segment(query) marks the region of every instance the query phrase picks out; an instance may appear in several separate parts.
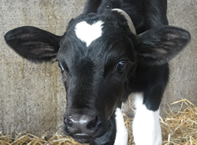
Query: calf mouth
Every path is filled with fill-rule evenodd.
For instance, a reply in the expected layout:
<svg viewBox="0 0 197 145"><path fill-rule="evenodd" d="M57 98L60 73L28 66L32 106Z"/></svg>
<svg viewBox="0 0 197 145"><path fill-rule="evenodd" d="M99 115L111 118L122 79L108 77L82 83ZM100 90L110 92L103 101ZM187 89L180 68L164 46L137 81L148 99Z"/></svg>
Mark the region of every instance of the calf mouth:
<svg viewBox="0 0 197 145"><path fill-rule="evenodd" d="M105 135L105 134L108 130L109 127L110 129L110 125L107 126L107 129L105 129L103 128L101 124L100 124L99 128L91 135L81 132L79 133L72 134L68 132L66 127L64 124L63 130L64 134L69 136L71 137L76 141L83 144L84 143L89 143L93 140L102 136Z"/></svg>
<svg viewBox="0 0 197 145"><path fill-rule="evenodd" d="M82 133L78 133L72 136L72 137L74 140L79 142L83 144L84 143L90 143L91 139L93 138L87 134Z"/></svg>
<svg viewBox="0 0 197 145"><path fill-rule="evenodd" d="M93 136L87 135L89 134L81 133L71 134L67 132L65 127L63 127L63 130L64 134L71 137L76 141L83 144L84 143L89 143L91 141L92 137Z"/></svg>
<svg viewBox="0 0 197 145"><path fill-rule="evenodd" d="M92 135L94 136L83 133L70 134L68 133L64 130L64 134L70 136L71 137L76 141L83 144L84 143L90 143L92 139L93 141L95 137L96 139L97 137L96 136ZM98 137L103 135L104 134L105 134L104 132L102 135L101 133ZM95 133L97 133L96 131Z"/></svg>

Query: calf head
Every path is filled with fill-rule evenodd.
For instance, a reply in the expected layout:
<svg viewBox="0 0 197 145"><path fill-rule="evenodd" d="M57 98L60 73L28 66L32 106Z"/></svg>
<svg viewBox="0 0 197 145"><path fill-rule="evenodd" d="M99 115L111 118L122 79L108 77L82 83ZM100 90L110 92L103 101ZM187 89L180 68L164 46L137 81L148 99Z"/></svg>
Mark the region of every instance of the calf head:
<svg viewBox="0 0 197 145"><path fill-rule="evenodd" d="M5 35L5 39L8 45L24 58L36 62L50 61L55 58L57 59L62 74L63 82L67 91L66 92L67 103L66 112L64 116L64 127L65 133L70 135L81 142L88 142L92 139L101 136L107 131L110 126L109 119L114 112L116 107L120 106L124 94L128 87L127 82L130 77L135 75L135 69L139 64L152 65L161 65L167 62L180 51L184 48L190 39L190 34L186 31L179 28L168 26L163 26L150 30L139 35L136 35L131 21L126 13L116 9L111 11L104 15L89 14L87 15L81 15L75 19L71 20L67 28L66 33L62 36L58 36L37 28L27 26L14 29L10 31Z"/></svg>

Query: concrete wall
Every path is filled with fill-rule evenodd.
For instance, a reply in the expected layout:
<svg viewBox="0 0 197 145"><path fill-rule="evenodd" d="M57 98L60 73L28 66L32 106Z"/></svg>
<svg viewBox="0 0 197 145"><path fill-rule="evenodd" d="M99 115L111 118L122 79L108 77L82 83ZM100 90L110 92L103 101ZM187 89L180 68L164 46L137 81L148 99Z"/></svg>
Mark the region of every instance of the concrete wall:
<svg viewBox="0 0 197 145"><path fill-rule="evenodd" d="M65 91L61 81L61 75L56 63L39 64L33 64L21 58L6 45L3 38L4 34L11 29L26 25L32 25L52 32L58 35L62 35L64 32L67 24L70 19L78 15L82 11L85 0L4 0L0 0L0 80L0 132L8 134L18 131L18 132L25 131L36 134L42 134L47 131L54 132L62 123L66 103L65 96ZM169 10L168 15L170 24L184 28L190 31L192 35L192 40L189 46L178 56L171 62L171 69L170 82L166 91L161 108L163 113L166 108L166 104L182 98L189 98L193 103L197 104L197 51L195 42L197 41L197 0L169 0ZM172 109L177 109L176 107Z"/></svg>

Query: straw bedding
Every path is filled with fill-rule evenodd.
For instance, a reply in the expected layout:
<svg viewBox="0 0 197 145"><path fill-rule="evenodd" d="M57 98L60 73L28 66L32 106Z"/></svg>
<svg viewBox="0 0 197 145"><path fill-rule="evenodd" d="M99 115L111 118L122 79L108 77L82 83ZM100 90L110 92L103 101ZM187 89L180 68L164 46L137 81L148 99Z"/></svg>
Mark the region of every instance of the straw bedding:
<svg viewBox="0 0 197 145"><path fill-rule="evenodd" d="M197 107L189 101L185 99L172 103L180 105L180 110L177 112L169 111L166 118L161 118L160 116L160 122L162 130L163 141L163 145L197 145ZM63 136L61 131L58 131L54 136L50 137L46 134L40 137L35 136L31 134L25 133L17 133L14 137L0 133L0 145L82 145L79 143L75 142L72 138ZM133 140L131 127L132 119L125 116L125 123L127 128L129 132L129 140L128 145L134 145Z"/></svg>

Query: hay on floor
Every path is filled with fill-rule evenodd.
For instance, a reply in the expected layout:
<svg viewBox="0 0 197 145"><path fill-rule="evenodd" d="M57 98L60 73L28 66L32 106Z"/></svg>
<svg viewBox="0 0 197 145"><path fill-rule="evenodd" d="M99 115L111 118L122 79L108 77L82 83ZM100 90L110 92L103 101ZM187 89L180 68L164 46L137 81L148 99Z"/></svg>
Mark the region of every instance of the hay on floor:
<svg viewBox="0 0 197 145"><path fill-rule="evenodd" d="M179 103L181 109L177 112L169 111L166 118L161 118L160 116L160 122L162 130L163 141L163 145L197 145L197 107L188 100L184 99L173 103L171 105ZM47 134L44 135L40 137L38 137L28 133L19 133L13 138L12 136L0 134L0 145L81 145L81 144L73 140L72 138L63 136L60 130L54 136L49 138ZM132 121L132 119L127 117L124 115L126 127L127 127L129 134L129 140L128 145L134 145L133 140L131 127ZM186 107L183 106L186 105Z"/></svg>
<svg viewBox="0 0 197 145"><path fill-rule="evenodd" d="M164 141L163 142L164 145L197 145L197 107L187 99L185 99L172 103L172 105L174 104L178 104L179 102L180 108L178 112L169 111L166 118L160 118L160 123L162 128L163 138ZM184 107L185 105L186 107L186 108Z"/></svg>

